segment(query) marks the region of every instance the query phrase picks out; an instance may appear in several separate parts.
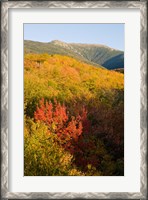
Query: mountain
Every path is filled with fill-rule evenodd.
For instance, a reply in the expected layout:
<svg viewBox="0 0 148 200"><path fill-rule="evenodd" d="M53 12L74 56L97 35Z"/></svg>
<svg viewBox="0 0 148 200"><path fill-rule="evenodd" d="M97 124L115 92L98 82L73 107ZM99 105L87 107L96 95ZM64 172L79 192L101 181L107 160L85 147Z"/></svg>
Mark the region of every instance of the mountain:
<svg viewBox="0 0 148 200"><path fill-rule="evenodd" d="M124 68L124 52L116 49L111 48L107 46L99 44L88 44L72 43L68 43L57 40L53 40L53 41L47 43L25 40L24 43L24 47L25 53L35 53L39 54L46 53L51 55L52 54L57 54L69 56L89 64L99 67L100 65L108 69L113 69Z"/></svg>

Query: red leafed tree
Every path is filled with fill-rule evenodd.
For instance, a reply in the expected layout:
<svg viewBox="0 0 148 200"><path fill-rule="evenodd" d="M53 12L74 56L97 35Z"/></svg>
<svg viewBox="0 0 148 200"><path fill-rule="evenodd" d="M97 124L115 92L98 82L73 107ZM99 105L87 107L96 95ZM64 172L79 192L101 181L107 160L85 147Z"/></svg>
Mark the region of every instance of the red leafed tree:
<svg viewBox="0 0 148 200"><path fill-rule="evenodd" d="M35 120L43 121L44 123L48 125L50 131L53 132L58 135L59 139L60 139L63 146L70 151L73 152L73 146L74 142L78 141L79 136L82 134L83 128L83 117L85 124L85 113L84 115L82 111L82 116L78 115L77 117L72 117L68 116L67 110L65 105L62 105L56 101L54 101L54 105L50 102L44 101L44 99L42 99L39 103L39 107L38 105L37 109L34 114Z"/></svg>
<svg viewBox="0 0 148 200"><path fill-rule="evenodd" d="M101 161L106 153L103 146L96 137L95 133L94 133L89 120L87 118L87 111L83 106L80 110L78 115L76 116L70 116L65 105L62 105L56 101L53 102L55 103L48 102L43 99L39 102L39 104L34 114L34 117L36 121L42 121L47 125L49 130L52 134L56 134L58 136L57 141L62 146L74 156L74 160L73 161L76 166L80 167L81 170L86 171L88 170L88 165L93 166L96 168L100 167Z"/></svg>

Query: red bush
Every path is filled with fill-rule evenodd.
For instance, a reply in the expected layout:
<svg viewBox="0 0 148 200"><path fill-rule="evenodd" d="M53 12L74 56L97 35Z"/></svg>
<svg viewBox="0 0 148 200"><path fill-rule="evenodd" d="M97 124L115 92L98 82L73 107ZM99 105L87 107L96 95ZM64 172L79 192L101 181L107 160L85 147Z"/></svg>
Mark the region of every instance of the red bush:
<svg viewBox="0 0 148 200"><path fill-rule="evenodd" d="M39 120L44 122L47 126L48 125L50 131L53 133L57 134L63 146L67 149L71 151L73 151L73 142L76 141L74 142L78 141L79 136L81 135L83 130L82 121L84 120L85 124L86 122L86 117L78 115L77 117L70 117L67 112L65 105L62 105L56 101L54 101L54 105L50 102L44 102L44 99L42 99L39 104L36 111L35 110L34 116L35 120Z"/></svg>

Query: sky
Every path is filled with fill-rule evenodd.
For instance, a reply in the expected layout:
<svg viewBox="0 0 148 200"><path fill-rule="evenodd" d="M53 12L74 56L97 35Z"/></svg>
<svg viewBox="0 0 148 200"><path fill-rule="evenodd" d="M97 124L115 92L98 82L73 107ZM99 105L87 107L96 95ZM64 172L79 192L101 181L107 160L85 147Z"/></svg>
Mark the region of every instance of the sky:
<svg viewBox="0 0 148 200"><path fill-rule="evenodd" d="M69 43L78 43L97 44L101 44L106 45L110 47L124 51L124 24L24 24L24 38L25 40L29 40L43 42L49 42L53 40L58 40Z"/></svg>

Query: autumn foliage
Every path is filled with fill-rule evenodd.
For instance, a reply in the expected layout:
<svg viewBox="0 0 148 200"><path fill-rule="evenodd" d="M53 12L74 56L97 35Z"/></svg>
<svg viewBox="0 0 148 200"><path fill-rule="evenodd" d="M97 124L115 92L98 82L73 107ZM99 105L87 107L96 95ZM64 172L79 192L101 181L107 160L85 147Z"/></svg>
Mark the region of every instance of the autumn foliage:
<svg viewBox="0 0 148 200"><path fill-rule="evenodd" d="M62 144L67 151L68 148L71 152L73 148L72 144L74 140L76 142L77 142L79 137L82 133L82 128L83 112L82 114L82 118L79 114L79 116L70 118L67 113L66 107L55 101L54 102L54 107L53 104L50 102L49 104L46 100L46 102L44 105L44 100L43 98L40 102L40 104L34 114L34 117L36 121L42 121L48 126L48 130L52 133L57 134L58 138L60 139Z"/></svg>
<svg viewBox="0 0 148 200"><path fill-rule="evenodd" d="M101 68L97 68L81 62L69 57L57 55L50 55L27 54L25 57L25 88L24 95L25 131L25 175L53 175L96 176L106 176L123 175L124 169L124 86L123 81L124 75L117 72L111 71Z"/></svg>

